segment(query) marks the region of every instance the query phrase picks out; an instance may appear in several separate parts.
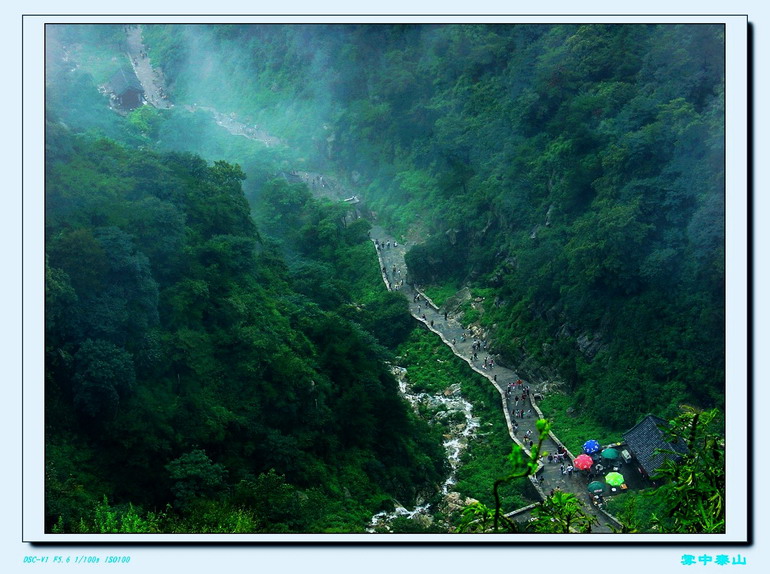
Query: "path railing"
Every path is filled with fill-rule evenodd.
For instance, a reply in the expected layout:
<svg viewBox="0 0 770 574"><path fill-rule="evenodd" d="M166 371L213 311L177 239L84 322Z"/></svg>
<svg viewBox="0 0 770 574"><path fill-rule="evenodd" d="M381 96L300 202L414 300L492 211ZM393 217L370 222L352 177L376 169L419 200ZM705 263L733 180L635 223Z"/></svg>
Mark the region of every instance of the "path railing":
<svg viewBox="0 0 770 574"><path fill-rule="evenodd" d="M472 358L460 352L454 339L450 340L435 324L435 320L429 320L424 313L414 309L414 304L409 304L409 310L411 315L428 329L439 337L443 343L450 347L455 355L465 361L473 371L485 377L497 390L500 396L501 404L510 438L530 456L532 452L526 443L520 439L515 431L511 413L505 391L495 376L477 366ZM383 246L383 242L373 238L383 281L389 291L396 290L388 275L388 266L393 265L393 261L387 262L383 253L396 251L395 247L388 248ZM439 313L440 308L417 286L398 281L400 292L406 296L419 295L421 302L426 302L425 312L430 307L431 312ZM535 491L542 501L548 497L542 486L538 475L544 478L545 466L542 459L538 461L537 471L530 475L529 479ZM549 432L544 444L549 452L555 452L560 449L573 461L575 457L551 430ZM620 529L622 525L618 519L602 509L581 500L590 513L604 518L605 525L610 523ZM534 420L545 418L534 396L535 392L530 392L528 398L536 416ZM513 511L509 515L515 516L525 512L540 503L536 503ZM518 378L515 372L507 368L498 366L498 372L509 372L514 378ZM449 325L445 320L444 328L451 332ZM397 263L404 267L404 262L399 259ZM605 529L612 530L608 524ZM394 271L398 270L398 266L394 266ZM576 476L573 480L581 480ZM570 474L570 481L574 478ZM528 426L534 426L531 422Z"/></svg>

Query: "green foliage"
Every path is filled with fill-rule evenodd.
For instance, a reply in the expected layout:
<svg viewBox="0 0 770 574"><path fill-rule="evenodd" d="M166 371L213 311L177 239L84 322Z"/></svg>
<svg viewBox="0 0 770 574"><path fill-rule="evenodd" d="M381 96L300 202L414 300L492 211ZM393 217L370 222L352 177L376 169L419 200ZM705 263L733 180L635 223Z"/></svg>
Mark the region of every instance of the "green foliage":
<svg viewBox="0 0 770 574"><path fill-rule="evenodd" d="M304 207L311 198L311 194L304 184L292 184L283 179L274 179L263 185L260 197L260 213L265 226L275 234L296 233L302 226L301 216Z"/></svg>
<svg viewBox="0 0 770 574"><path fill-rule="evenodd" d="M148 143L157 140L157 138L162 120L157 109L148 105L137 107L129 113L127 119L127 126L130 131L130 135L145 143Z"/></svg>
<svg viewBox="0 0 770 574"><path fill-rule="evenodd" d="M467 256L467 252L453 244L447 236L437 236L430 239L425 243L413 246L406 254L405 260L409 269L410 277L418 284L437 283L459 279L463 271Z"/></svg>
<svg viewBox="0 0 770 574"><path fill-rule="evenodd" d="M167 464L166 468L173 483L172 491L175 497L175 505L180 508L189 508L197 498L210 498L223 488L225 479L228 471L220 464L213 463L203 450L199 449L185 454Z"/></svg>
<svg viewBox="0 0 770 574"><path fill-rule="evenodd" d="M439 434L411 414L384 362L391 355L382 345L396 346L413 329L405 301L382 286L365 222L348 220L346 208L304 196L298 203L276 206L275 217L292 216L298 227L281 238L284 255L275 250L276 240L258 234L241 188L244 170L225 162L208 163L190 155L133 151L108 141L79 138L54 130L49 147L62 162L52 167L47 182L47 306L47 436L53 445L75 439L85 454L74 478L65 479L58 449L50 449L52 468L47 484L47 529L59 532L100 531L237 532L360 531L386 498L394 497L407 503L434 490L445 472ZM96 507L106 493L111 504ZM139 509L163 508L163 515Z"/></svg>
<svg viewBox="0 0 770 574"><path fill-rule="evenodd" d="M434 285L426 286L423 291L437 306L442 307L447 300L456 294L458 290L456 285L452 284L446 284L444 285Z"/></svg>
<svg viewBox="0 0 770 574"><path fill-rule="evenodd" d="M383 291L371 298L365 307L356 309L354 313L350 312L350 319L359 323L365 329L377 337L379 342L390 349L394 349L408 337L414 327L414 322L408 311L408 304L403 296L398 293Z"/></svg>
<svg viewBox="0 0 770 574"><path fill-rule="evenodd" d="M314 502L320 514L301 523L275 520L274 528L337 531L357 529L388 492L408 496L441 475L436 435L408 415L382 362L412 335L404 302L382 290L364 222L351 220L344 206L313 200L306 188L275 177L290 168L359 175L344 185L360 191L381 222L419 243L406 257L413 280L485 290L485 302L465 307L465 320L488 328L494 350L512 365L526 357L558 369L588 426L575 430L613 438L646 411L674 417L679 403L720 408L724 405L724 33L720 26L595 25L213 26L152 25L142 28L150 59L164 70L176 106L170 110L139 109L124 118L113 113L97 89L126 58L122 26L53 26L47 39L46 106L46 409L52 445L74 436L87 454L72 484L56 473L45 522L74 532L79 507L85 515L106 492L115 508L165 508L171 499L164 466L192 448L204 449L229 469L228 488L273 470ZM164 529L184 531L245 531L265 526L261 516L215 498L198 501L198 512L162 520ZM505 462L494 432L478 441L458 485L475 491ZM273 132L292 146L270 148L222 129L204 105ZM409 370L420 388L448 387L443 374ZM463 382L463 393L484 405L494 390ZM343 493L346 479L356 483L357 504ZM426 347L413 358L441 365ZM691 529L689 501L677 527ZM86 412L102 418L99 433L94 433ZM314 476L323 476L323 488L310 492Z"/></svg>
<svg viewBox="0 0 770 574"><path fill-rule="evenodd" d="M575 494L558 490L545 499L542 503L532 510L534 520L528 524L528 531L538 533L555 533L559 534L582 533L590 533L592 525L597 524L597 519L586 512Z"/></svg>
<svg viewBox="0 0 770 574"><path fill-rule="evenodd" d="M91 229L77 229L70 232L65 232L55 237L53 241L49 242L48 258L53 269L60 269L59 273L65 273L70 283L76 292L86 293L100 290L102 286L102 278L108 269L107 255L103 247L96 239Z"/></svg>
<svg viewBox="0 0 770 574"><path fill-rule="evenodd" d="M284 525L287 531L299 531L311 510L307 506L307 496L301 496L297 489L286 482L285 477L278 474L272 469L266 473L261 474L255 479L244 479L236 485L233 496L233 503L240 507L249 509L259 519L254 530L279 532L278 528Z"/></svg>
<svg viewBox="0 0 770 574"><path fill-rule="evenodd" d="M366 166L372 174L368 200L391 228L402 231L417 225L425 239L406 255L411 277L420 284L464 283L493 289L500 306L466 310L466 320L494 327L492 335L496 349L514 364L523 353L560 369L588 413L610 428L629 427L640 413L657 410L669 413L682 401L719 408L723 391L723 315L723 208L723 99L722 34L718 27L560 26L541 27L409 27L394 45L384 44L366 99L378 101L378 108L404 110L372 134L372 116L356 112L357 98L339 123L341 141L355 137L356 145L340 151L339 166ZM600 338L603 354L584 353L576 342L583 335ZM608 405L602 391L610 385L619 390ZM406 98L398 86L408 81L413 88ZM356 46L364 59L370 54L364 42Z"/></svg>
<svg viewBox="0 0 770 574"><path fill-rule="evenodd" d="M623 496L616 496L605 498L606 510L622 522L627 531L634 533L660 533L662 525L665 533L671 525L671 521L666 516L664 501L657 493L655 488L636 491L630 490L624 492Z"/></svg>
<svg viewBox="0 0 770 574"><path fill-rule="evenodd" d="M135 382L135 370L132 356L126 351L106 341L87 339L80 347L74 357L75 369L73 380L74 407L87 418L100 420L114 417L117 412L121 398L125 399L133 390Z"/></svg>
<svg viewBox="0 0 770 574"><path fill-rule="evenodd" d="M94 507L92 523L81 521L77 530L80 533L94 533L103 534L132 533L155 534L163 532L163 521L166 515L152 512L144 514L129 503L128 507L116 508L110 506L106 496Z"/></svg>
<svg viewBox="0 0 770 574"><path fill-rule="evenodd" d="M87 442L81 437L70 435L62 437L52 437L48 434L46 438L45 489L46 519L47 528L57 525L61 532L72 532L78 525L86 512L95 507L100 500L102 493L111 493L109 486L100 475L91 472L91 468L98 467L98 458L87 446Z"/></svg>
<svg viewBox="0 0 770 574"><path fill-rule="evenodd" d="M536 473L538 468L538 462L544 437L547 437L551 427L548 421L541 419L535 422L539 440L528 456L519 445L514 444L507 461L508 465L506 476L496 478L492 485L494 496L494 508L490 507L481 502L474 502L465 508L458 528L459 532L494 533L502 532L515 533L588 533L596 522L594 517L586 513L578 499L574 494L557 490L532 510L532 519L525 524L505 515L499 492L502 486L515 480L521 480Z"/></svg>
<svg viewBox="0 0 770 574"><path fill-rule="evenodd" d="M668 440L686 445L688 451L681 456L681 460L667 460L653 478L666 481L653 495L664 501L665 512L657 523L662 532L709 533L725 533L725 503L726 489L724 423L719 410L702 411L685 407L684 412L671 422ZM666 451L677 455L675 451Z"/></svg>
<svg viewBox="0 0 770 574"><path fill-rule="evenodd" d="M595 419L577 404L574 397L564 394L553 393L546 396L538 404L547 419L557 431L558 437L567 448L575 454L582 452L582 446L589 438L597 440L602 445L612 444L620 441L623 433L628 428L614 428L605 426Z"/></svg>

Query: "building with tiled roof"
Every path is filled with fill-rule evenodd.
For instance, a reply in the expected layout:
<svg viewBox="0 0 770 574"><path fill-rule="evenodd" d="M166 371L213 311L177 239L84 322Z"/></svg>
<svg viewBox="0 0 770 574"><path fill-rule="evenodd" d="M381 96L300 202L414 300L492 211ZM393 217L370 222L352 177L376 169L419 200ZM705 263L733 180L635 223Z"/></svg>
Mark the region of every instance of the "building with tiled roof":
<svg viewBox="0 0 770 574"><path fill-rule="evenodd" d="M677 459L689 450L682 441L675 443L669 442L664 431L669 425L665 420L650 414L645 417L635 426L623 435L625 447L636 461L640 472L648 478L652 478L665 461L669 459ZM674 451L674 453L666 452L657 452L661 450Z"/></svg>
<svg viewBox="0 0 770 574"><path fill-rule="evenodd" d="M127 110L135 109L143 104L143 99L144 91L142 86L136 75L131 68L123 67L113 74L108 84L108 88L112 95L112 97L118 107Z"/></svg>

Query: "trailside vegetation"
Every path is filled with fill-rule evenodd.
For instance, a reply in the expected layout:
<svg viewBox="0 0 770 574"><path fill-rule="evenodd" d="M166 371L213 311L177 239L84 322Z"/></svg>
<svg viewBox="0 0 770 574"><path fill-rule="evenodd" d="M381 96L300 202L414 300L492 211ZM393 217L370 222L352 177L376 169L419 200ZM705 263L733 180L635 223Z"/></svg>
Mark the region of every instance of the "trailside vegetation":
<svg viewBox="0 0 770 574"><path fill-rule="evenodd" d="M726 496L725 443L723 414L716 409L704 411L690 407L682 407L680 414L672 420L666 438L673 444L686 445L686 453L682 454L672 451L664 451L677 456L666 461L653 478L663 484L655 488L646 489L628 496L610 498L609 510L619 517L630 532L677 533L724 533L726 528Z"/></svg>
<svg viewBox="0 0 770 574"><path fill-rule="evenodd" d="M408 410L384 361L412 327L404 301L395 301L380 283L364 222L346 224L338 208L305 197L300 214L276 204L272 209L300 220L291 260L257 229L240 186L244 176L239 166L186 154L161 154L124 147L110 140L73 135L58 124L49 124L47 133L46 206L46 528L59 532L362 532L370 516L396 499L406 502L432 494L446 472L440 437ZM357 306L352 294L364 280L370 293L362 306ZM372 327L386 321L389 328L375 332Z"/></svg>
<svg viewBox="0 0 770 574"><path fill-rule="evenodd" d="M504 417L501 411L500 396L493 384L476 373L462 360L453 354L452 350L425 328L413 329L408 339L397 348L397 363L407 369L406 378L414 393L424 392L434 395L459 391L461 396L473 405L473 418L478 419L480 426L468 440L468 444L461 457L461 464L456 473L456 482L451 489L464 497L469 497L489 506L495 505L490 486L496 478L508 470L509 462L505 454L513 443ZM532 503L533 489L522 479L509 481L498 492L500 503L505 509L515 509ZM456 521L456 516L449 519Z"/></svg>
<svg viewBox="0 0 770 574"><path fill-rule="evenodd" d="M466 505L458 528L459 532L492 533L556 533L560 534L581 533L590 533L593 525L597 523L596 518L587 513L576 495L559 489L555 490L531 510L531 516L526 521L505 515L513 509L506 506L500 495L500 488L515 481L520 481L534 475L538 470L542 449L543 441L551 429L550 422L540 418L536 423L538 434L538 441L528 456L519 444L512 444L510 455L507 457L505 473L492 482L494 505L490 506L479 501Z"/></svg>

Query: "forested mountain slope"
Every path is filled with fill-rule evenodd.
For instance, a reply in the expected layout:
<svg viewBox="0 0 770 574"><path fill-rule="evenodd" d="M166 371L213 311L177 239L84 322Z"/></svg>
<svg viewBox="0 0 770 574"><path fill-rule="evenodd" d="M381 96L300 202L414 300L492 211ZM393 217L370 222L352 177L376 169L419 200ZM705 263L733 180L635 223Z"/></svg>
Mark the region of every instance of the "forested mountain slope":
<svg viewBox="0 0 770 574"><path fill-rule="evenodd" d="M386 362L413 327L403 298L384 291L363 220L351 223L344 206L317 200L288 176L294 168L332 175L371 208L379 222L413 245L407 256L411 281L447 294L466 286L479 302L451 308L485 329L498 360L511 366L538 363L556 371L576 411L615 429L629 428L647 411L673 418L680 404L723 407L725 391L724 326L724 39L722 26L696 25L144 25L141 34L148 56L166 78L170 108L143 107L118 115L98 92L125 57L126 34L122 26L53 27L47 37L46 218L46 527L55 531L276 532L361 531L372 513L390 504L431 497L444 472L439 432L416 419L400 399ZM230 117L272 133L285 147L259 149L217 126L218 117Z"/></svg>
<svg viewBox="0 0 770 574"><path fill-rule="evenodd" d="M291 141L303 142L317 160L333 166L357 185L383 222L419 242L407 260L415 282L458 287L468 284L486 298L481 322L492 331L495 349L512 365L529 356L558 369L578 404L610 425L631 426L645 411L671 415L681 402L721 407L724 394L724 36L721 25L577 25L227 26L204 31L181 27L150 27L146 32L151 55L173 80L172 89L181 98L204 98L217 105L235 105L269 123ZM202 89L212 79L240 89L206 92Z"/></svg>
<svg viewBox="0 0 770 574"><path fill-rule="evenodd" d="M219 161L210 164L190 154L163 154L134 150L103 139L76 137L54 122L47 126L46 199L46 383L47 527L63 531L105 531L123 526L128 531L199 532L361 532L371 515L394 497L405 502L431 495L445 472L439 437L412 413L398 395L397 384L384 362L390 354L367 328L388 318L392 345L412 328L404 300L394 301L382 287L364 223L346 226L341 208L305 197L294 217L301 228L326 230L326 235L290 244L296 255L292 266L257 230L241 188L241 168ZM365 273L373 291L364 310L352 307L351 286ZM116 507L93 508L103 497ZM340 259L356 266L347 273Z"/></svg>

